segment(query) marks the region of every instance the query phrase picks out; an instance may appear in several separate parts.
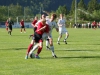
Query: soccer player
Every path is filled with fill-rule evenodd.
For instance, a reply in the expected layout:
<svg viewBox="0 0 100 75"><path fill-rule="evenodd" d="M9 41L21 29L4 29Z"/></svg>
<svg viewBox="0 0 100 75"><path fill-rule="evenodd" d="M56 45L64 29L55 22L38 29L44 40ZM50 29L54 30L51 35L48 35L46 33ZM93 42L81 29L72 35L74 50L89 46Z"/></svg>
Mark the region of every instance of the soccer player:
<svg viewBox="0 0 100 75"><path fill-rule="evenodd" d="M95 30L97 26L97 22L95 21L92 22L92 26Z"/></svg>
<svg viewBox="0 0 100 75"><path fill-rule="evenodd" d="M67 43L66 39L68 38L69 34L67 30L66 29L65 24L66 26L66 21L63 17L63 14L60 14L60 19L58 21L59 31L59 35L57 43L58 44L60 45L60 39L62 38L62 34L66 34L65 39L63 40L65 43L66 45Z"/></svg>
<svg viewBox="0 0 100 75"><path fill-rule="evenodd" d="M38 17L36 15L35 17L31 24L34 29L34 33L36 31L37 27L35 24L38 22Z"/></svg>
<svg viewBox="0 0 100 75"><path fill-rule="evenodd" d="M37 54L35 55L36 58L39 58L39 56L38 55L40 54L41 51L43 46L43 40L42 40L42 36L45 31L49 31L49 29L45 22L47 21L44 19L41 20L41 22L38 23L37 30L35 32L33 37L33 40L31 41L31 44L29 46L27 51L28 51L26 55L25 59L28 59L29 52L30 52L30 56L33 53L33 50L31 50L33 46L34 47L34 43L38 43L38 51L37 51ZM31 50L31 51L30 51Z"/></svg>
<svg viewBox="0 0 100 75"><path fill-rule="evenodd" d="M29 58L28 57L28 55L30 51L33 47L35 43L34 40L31 40L31 42L29 46L28 45L27 53L25 59ZM34 25L37 27L39 22L41 22L42 19L45 19L45 15L44 14L40 17L42 18ZM32 37L35 35L33 34L31 35L29 36Z"/></svg>
<svg viewBox="0 0 100 75"><path fill-rule="evenodd" d="M54 27L58 33L58 27L55 21L56 17L57 17L56 14L52 14L50 20L49 18L46 22L46 24L48 24L50 29L49 34L49 38L46 38L46 44L47 50L49 48L50 49L52 53L52 56L55 58L57 58L56 53L55 55L53 42L52 31ZM48 46L50 43L50 48ZM43 39L45 35L46 34L44 34Z"/></svg>
<svg viewBox="0 0 100 75"><path fill-rule="evenodd" d="M6 22L5 23L6 29L8 32L8 18Z"/></svg>
<svg viewBox="0 0 100 75"><path fill-rule="evenodd" d="M12 25L14 25L14 23L11 19L10 17L8 20L8 34L12 35L11 34L12 30Z"/></svg>
<svg viewBox="0 0 100 75"><path fill-rule="evenodd" d="M24 33L26 33L25 26L24 27L24 22L23 18L20 22L21 29L21 33L22 33L22 29L24 29Z"/></svg>

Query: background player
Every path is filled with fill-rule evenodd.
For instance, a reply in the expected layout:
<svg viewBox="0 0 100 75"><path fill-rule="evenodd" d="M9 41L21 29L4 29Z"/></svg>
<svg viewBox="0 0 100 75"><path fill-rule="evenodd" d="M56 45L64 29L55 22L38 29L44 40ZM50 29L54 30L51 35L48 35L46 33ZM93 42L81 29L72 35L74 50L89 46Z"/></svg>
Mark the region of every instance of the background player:
<svg viewBox="0 0 100 75"><path fill-rule="evenodd" d="M62 34L66 34L65 39L62 41L66 42L64 43L67 44L66 39L67 39L69 35L67 30L66 29L65 24L66 26L66 21L63 17L63 14L60 14L60 19L58 21L59 31L59 35L57 43L58 44L60 45L60 39L62 38Z"/></svg>

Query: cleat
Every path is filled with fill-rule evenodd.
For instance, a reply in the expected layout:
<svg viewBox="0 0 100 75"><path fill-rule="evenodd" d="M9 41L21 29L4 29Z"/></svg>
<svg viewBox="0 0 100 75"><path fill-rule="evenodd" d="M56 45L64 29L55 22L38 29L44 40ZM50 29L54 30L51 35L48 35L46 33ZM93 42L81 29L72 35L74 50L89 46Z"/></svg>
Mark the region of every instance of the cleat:
<svg viewBox="0 0 100 75"><path fill-rule="evenodd" d="M56 54L55 56L54 54L53 58L57 58Z"/></svg>
<svg viewBox="0 0 100 75"><path fill-rule="evenodd" d="M57 42L58 45L61 45L59 44L61 43Z"/></svg>
<svg viewBox="0 0 100 75"><path fill-rule="evenodd" d="M67 44L66 40L64 40L65 44Z"/></svg>
<svg viewBox="0 0 100 75"><path fill-rule="evenodd" d="M28 55L27 56L26 54L25 59L28 59Z"/></svg>
<svg viewBox="0 0 100 75"><path fill-rule="evenodd" d="M51 50L50 49L47 45L46 48L47 50Z"/></svg>
<svg viewBox="0 0 100 75"><path fill-rule="evenodd" d="M37 59L39 59L41 58L37 55L35 55L36 60Z"/></svg>

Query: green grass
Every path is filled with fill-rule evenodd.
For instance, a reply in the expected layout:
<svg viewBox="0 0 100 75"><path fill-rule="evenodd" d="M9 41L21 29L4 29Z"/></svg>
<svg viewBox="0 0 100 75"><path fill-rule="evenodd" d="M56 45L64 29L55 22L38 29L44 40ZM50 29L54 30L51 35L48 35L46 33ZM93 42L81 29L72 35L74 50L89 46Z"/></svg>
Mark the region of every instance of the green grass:
<svg viewBox="0 0 100 75"><path fill-rule="evenodd" d="M57 59L52 58L51 52L47 50L46 51L45 44L45 40L44 43L44 47L40 55L41 59L32 59L24 60L27 48L31 40L30 38L29 40L29 35L32 34L33 30L31 29L26 29L26 33L20 33L20 29L13 29L12 36L9 36L4 28L0 28L0 75L99 75L100 73L100 29L95 30L91 29L68 29L70 35L68 39L67 38L68 43L66 46L62 41L60 46L56 44L57 40L58 34L54 29L53 34L54 40L55 52L58 57ZM63 40L62 38L61 41ZM64 39L64 36L63 37Z"/></svg>

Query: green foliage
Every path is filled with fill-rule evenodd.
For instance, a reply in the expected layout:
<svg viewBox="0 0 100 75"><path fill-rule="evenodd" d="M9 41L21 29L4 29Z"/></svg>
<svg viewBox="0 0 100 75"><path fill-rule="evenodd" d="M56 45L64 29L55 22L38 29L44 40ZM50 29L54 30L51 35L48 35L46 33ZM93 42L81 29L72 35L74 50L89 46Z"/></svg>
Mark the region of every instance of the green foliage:
<svg viewBox="0 0 100 75"><path fill-rule="evenodd" d="M70 14L73 14L75 11L75 0L73 0L71 6Z"/></svg>
<svg viewBox="0 0 100 75"><path fill-rule="evenodd" d="M99 5L97 1L98 0L90 0L88 4L88 7L87 8L90 13L91 13L95 10L99 10L100 8L99 9Z"/></svg>
<svg viewBox="0 0 100 75"><path fill-rule="evenodd" d="M68 11L66 5L62 6L59 6L57 10L56 11L56 12L58 15L62 13L63 14L67 15L68 13Z"/></svg>

